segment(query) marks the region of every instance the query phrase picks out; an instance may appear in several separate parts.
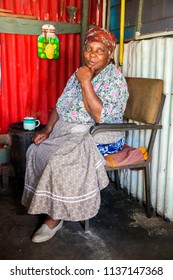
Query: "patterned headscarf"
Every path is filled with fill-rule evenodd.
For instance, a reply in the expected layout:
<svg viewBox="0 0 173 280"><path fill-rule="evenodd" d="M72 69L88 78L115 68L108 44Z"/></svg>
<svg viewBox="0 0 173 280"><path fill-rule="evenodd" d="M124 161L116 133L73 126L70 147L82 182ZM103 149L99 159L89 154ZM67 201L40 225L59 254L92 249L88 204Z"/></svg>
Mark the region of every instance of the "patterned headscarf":
<svg viewBox="0 0 173 280"><path fill-rule="evenodd" d="M103 44L112 52L113 52L116 46L116 39L115 35L111 32L110 32L103 28L101 28L95 27L97 28L92 28L87 31L85 36L84 45L85 45L92 42L99 42Z"/></svg>

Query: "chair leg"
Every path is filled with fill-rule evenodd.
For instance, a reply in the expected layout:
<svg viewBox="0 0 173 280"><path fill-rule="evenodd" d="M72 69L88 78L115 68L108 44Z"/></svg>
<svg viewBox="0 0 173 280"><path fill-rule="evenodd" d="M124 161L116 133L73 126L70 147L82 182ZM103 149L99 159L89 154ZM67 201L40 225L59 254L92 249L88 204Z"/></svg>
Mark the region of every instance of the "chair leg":
<svg viewBox="0 0 173 280"><path fill-rule="evenodd" d="M145 184L146 200L146 214L148 218L151 218L152 215L151 210L151 205L150 190L150 180L149 167L149 163L145 168L144 170L145 174Z"/></svg>
<svg viewBox="0 0 173 280"><path fill-rule="evenodd" d="M85 223L84 226L85 232L88 232L89 230L89 220L85 220L84 223Z"/></svg>
<svg viewBox="0 0 173 280"><path fill-rule="evenodd" d="M120 188L120 182L119 177L118 170L114 170L115 180L115 187L118 191Z"/></svg>

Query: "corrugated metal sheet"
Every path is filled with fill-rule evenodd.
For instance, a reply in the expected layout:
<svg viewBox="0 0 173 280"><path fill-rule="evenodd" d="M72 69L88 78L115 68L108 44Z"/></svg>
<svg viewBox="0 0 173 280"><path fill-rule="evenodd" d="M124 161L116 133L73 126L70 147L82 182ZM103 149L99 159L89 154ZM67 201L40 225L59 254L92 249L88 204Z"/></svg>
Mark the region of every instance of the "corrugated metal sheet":
<svg viewBox="0 0 173 280"><path fill-rule="evenodd" d="M80 34L62 34L58 35L60 42L60 58L57 60L42 60L37 57L37 36L10 34L0 34L0 58L2 66L2 82L0 94L0 134L6 133L10 124L16 122L21 122L24 116L29 115L37 117L43 124L47 122L50 111L55 105L56 100L61 94L67 80L70 76L80 64ZM79 9L73 22L78 24L81 19L81 5L82 1L78 0L68 0L64 1L46 0L0 0L0 8L11 10L16 14L31 15L36 16L38 20L46 20L68 22L69 18L66 10L66 6L75 6ZM102 15L101 13L102 1L90 1L90 19L89 23L101 25Z"/></svg>
<svg viewBox="0 0 173 280"><path fill-rule="evenodd" d="M162 120L163 127L161 131L157 136L154 148L151 169L151 195L152 205L157 212L159 214L172 221L173 221L173 174L172 170L173 148L173 38L156 38L149 40L135 41L125 44L123 66L121 69L125 76L137 77L158 78L164 80L164 92L166 95L166 100L163 111ZM142 172L133 171L121 173L121 186L127 188L128 192L141 201L143 198L143 178ZM131 143L136 147L144 145L148 140L147 133L141 131L140 134L135 133L129 135L128 140L131 145ZM117 46L115 56L117 67L118 65L118 56L119 46Z"/></svg>

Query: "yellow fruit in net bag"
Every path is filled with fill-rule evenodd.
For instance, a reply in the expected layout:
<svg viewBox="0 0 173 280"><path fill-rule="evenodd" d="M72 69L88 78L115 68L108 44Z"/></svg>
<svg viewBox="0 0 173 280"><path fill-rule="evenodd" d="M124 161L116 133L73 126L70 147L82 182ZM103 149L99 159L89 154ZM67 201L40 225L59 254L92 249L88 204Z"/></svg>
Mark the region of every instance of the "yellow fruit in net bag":
<svg viewBox="0 0 173 280"><path fill-rule="evenodd" d="M52 59L54 56L54 49L53 45L49 44L45 47L45 51L47 58Z"/></svg>

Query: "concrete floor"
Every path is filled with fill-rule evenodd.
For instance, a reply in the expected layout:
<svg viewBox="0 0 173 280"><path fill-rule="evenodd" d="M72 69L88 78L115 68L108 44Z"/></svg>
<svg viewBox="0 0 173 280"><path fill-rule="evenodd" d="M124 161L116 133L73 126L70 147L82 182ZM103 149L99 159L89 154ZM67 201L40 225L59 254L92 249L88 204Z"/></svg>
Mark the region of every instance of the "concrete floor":
<svg viewBox="0 0 173 280"><path fill-rule="evenodd" d="M0 224L0 259L5 260L97 260L173 260L173 223L165 222L162 218L155 215L150 219L146 218L143 208L134 200L129 199L126 193L121 190L117 191L111 182L106 189L101 192L102 198L102 204L99 214L90 221L90 232L85 233L79 222L64 222L63 228L50 240L41 244L36 244L31 241L30 238L39 225L44 217L28 215L20 202L22 190L14 180L11 180L10 186L8 190L0 193L0 211L1 215Z"/></svg>

